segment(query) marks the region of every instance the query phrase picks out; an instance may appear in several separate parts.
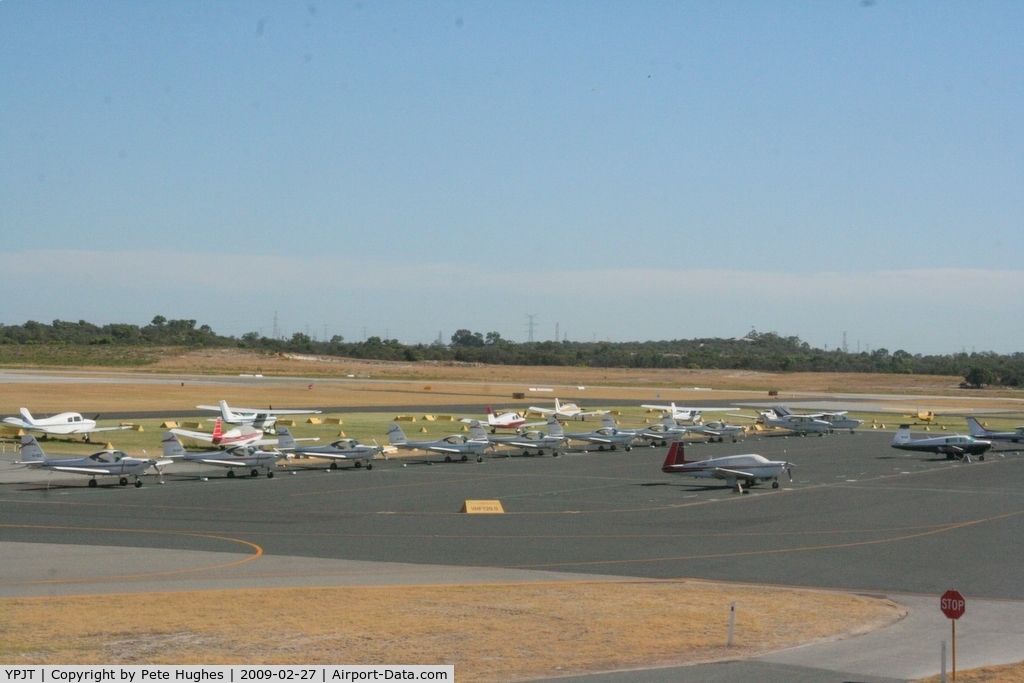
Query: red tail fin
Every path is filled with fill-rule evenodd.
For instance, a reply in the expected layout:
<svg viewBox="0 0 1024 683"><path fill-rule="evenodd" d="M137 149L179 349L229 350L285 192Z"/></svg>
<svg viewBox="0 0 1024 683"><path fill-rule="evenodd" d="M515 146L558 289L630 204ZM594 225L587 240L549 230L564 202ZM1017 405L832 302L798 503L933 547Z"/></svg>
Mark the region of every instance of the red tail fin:
<svg viewBox="0 0 1024 683"><path fill-rule="evenodd" d="M686 463L684 451L684 446L682 440L676 440L671 443L665 460L663 464L663 472L672 472L674 465Z"/></svg>
<svg viewBox="0 0 1024 683"><path fill-rule="evenodd" d="M489 406L487 406L486 413L488 416L493 415L493 412L491 407Z"/></svg>
<svg viewBox="0 0 1024 683"><path fill-rule="evenodd" d="M223 435L222 426L222 418L217 418L212 435L212 439L214 443L219 442Z"/></svg>

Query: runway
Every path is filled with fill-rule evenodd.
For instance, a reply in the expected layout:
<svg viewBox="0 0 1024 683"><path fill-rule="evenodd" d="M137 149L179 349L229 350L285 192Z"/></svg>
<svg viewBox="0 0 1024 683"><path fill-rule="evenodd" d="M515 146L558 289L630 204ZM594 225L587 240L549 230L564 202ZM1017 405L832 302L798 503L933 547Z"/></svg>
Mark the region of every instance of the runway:
<svg viewBox="0 0 1024 683"><path fill-rule="evenodd" d="M954 586L972 602L980 599L1024 601L1024 572L1019 543L1024 527L1024 456L1002 447L983 462L963 463L890 450L891 434L866 431L853 435L752 439L739 443L687 445L689 459L750 452L795 463L792 484L784 478L778 491L761 484L749 495L734 494L716 482L663 475L659 470L666 449L568 454L559 458L487 457L483 463L378 461L373 471L312 469L289 476L225 479L222 470L208 469L209 481L168 468L165 486L85 488L85 478L55 477L46 491L46 475L0 485L0 542L185 550L244 558L260 549L262 556L231 569L235 576L292 573L303 582L320 573L334 582L347 571L341 562L383 562L382 575L402 576L401 567L422 567L437 580L449 580L469 567L478 572L552 572L601 576L680 577L840 589L896 596L935 596ZM460 515L464 499L501 499L505 515ZM795 666L810 677L789 680L835 680L833 671L815 679L812 666L765 659L765 671ZM1010 623L1003 630L997 609L986 628L1014 634L1012 655L1024 652L1024 641ZM937 650L945 628L917 648ZM630 680L659 680L656 673L632 672ZM892 668L888 680L901 680L906 669ZM919 610L926 612L933 597L923 597ZM274 571L271 562L282 562L288 571Z"/></svg>

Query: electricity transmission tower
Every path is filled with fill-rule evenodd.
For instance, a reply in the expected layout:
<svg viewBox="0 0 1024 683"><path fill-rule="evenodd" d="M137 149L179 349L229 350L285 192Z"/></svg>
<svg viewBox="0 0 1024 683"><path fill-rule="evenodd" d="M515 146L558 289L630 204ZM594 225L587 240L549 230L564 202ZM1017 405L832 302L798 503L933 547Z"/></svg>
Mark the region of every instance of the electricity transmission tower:
<svg viewBox="0 0 1024 683"><path fill-rule="evenodd" d="M539 317L538 314L526 314L526 317L529 319L527 324L528 328L528 341L532 343L534 340L535 318Z"/></svg>

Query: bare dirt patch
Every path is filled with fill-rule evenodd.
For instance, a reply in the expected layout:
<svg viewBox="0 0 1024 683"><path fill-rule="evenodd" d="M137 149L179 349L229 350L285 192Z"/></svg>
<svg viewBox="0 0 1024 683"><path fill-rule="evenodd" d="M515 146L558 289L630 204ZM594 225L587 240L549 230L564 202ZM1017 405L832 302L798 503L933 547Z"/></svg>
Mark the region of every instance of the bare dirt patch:
<svg viewBox="0 0 1024 683"><path fill-rule="evenodd" d="M891 601L849 594L677 581L641 581L540 584L334 588L301 588L0 600L0 660L13 663L249 663L454 664L459 681L506 681L589 672L676 665L753 655L814 640L839 638L885 626L902 618L906 610ZM729 602L737 601L735 646L726 648Z"/></svg>

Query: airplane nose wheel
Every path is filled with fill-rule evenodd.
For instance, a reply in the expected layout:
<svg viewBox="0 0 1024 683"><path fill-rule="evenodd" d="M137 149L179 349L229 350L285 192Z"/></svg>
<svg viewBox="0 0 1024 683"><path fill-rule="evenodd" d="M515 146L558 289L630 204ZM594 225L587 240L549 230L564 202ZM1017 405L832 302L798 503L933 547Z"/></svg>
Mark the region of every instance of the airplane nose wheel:
<svg viewBox="0 0 1024 683"><path fill-rule="evenodd" d="M773 489L777 489L779 488L779 484L778 481L773 481L772 483L772 487Z"/></svg>
<svg viewBox="0 0 1024 683"><path fill-rule="evenodd" d="M273 478L274 476L274 472L269 470L268 470L267 474L267 478Z"/></svg>
<svg viewBox="0 0 1024 683"><path fill-rule="evenodd" d="M142 481L138 479L137 479L134 484L135 487L137 488L141 488L143 485Z"/></svg>

